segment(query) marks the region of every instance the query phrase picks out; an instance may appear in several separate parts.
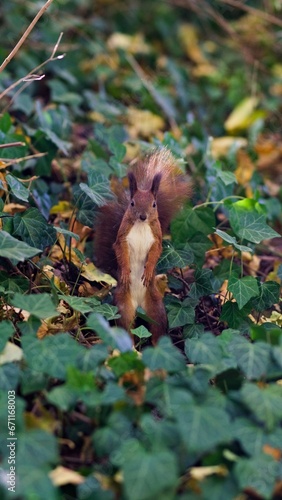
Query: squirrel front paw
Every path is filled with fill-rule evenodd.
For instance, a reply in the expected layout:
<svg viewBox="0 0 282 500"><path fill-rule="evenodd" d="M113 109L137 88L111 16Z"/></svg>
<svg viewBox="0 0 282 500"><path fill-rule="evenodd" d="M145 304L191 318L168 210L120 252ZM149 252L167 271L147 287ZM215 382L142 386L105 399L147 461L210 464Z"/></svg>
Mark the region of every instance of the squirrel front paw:
<svg viewBox="0 0 282 500"><path fill-rule="evenodd" d="M130 270L128 271L122 271L120 278L120 283L126 288L128 288L129 287L131 282L130 279Z"/></svg>
<svg viewBox="0 0 282 500"><path fill-rule="evenodd" d="M144 286L146 287L150 286L149 285L152 280L153 276L153 272L148 269L145 268L144 271L143 276L142 274L141 281L142 281Z"/></svg>

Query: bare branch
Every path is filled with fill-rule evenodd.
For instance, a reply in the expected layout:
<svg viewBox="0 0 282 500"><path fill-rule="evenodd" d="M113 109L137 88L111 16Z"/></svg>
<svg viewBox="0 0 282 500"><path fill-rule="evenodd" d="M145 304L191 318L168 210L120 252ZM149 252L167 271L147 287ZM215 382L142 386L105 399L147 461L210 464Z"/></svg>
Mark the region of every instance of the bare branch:
<svg viewBox="0 0 282 500"><path fill-rule="evenodd" d="M48 8L53 1L54 0L47 0L47 1L37 14L24 33L16 45L10 53L6 59L5 59L0 67L0 74L16 54L30 33L40 18Z"/></svg>
<svg viewBox="0 0 282 500"><path fill-rule="evenodd" d="M49 62L62 59L65 55L66 54L57 55L59 56L54 57L54 55L58 47L59 41L61 40L63 33L61 33L57 41L50 57L42 63L35 68L30 71L27 75L21 78L15 82L6 89L0 94L0 100L6 95L13 89L23 82L29 82L33 80L38 80L42 79L45 75L39 75L37 74L39 70Z"/></svg>

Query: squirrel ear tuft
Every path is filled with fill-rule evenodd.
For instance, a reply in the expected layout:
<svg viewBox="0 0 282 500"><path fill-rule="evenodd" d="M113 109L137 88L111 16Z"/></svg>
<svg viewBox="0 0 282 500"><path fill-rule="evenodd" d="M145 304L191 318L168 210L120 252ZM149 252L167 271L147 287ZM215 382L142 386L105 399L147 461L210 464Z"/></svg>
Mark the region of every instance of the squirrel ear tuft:
<svg viewBox="0 0 282 500"><path fill-rule="evenodd" d="M160 183L162 177L161 173L159 173L154 176L152 184L151 191L155 198L156 198L157 193L159 189Z"/></svg>
<svg viewBox="0 0 282 500"><path fill-rule="evenodd" d="M128 173L129 185L131 198L133 198L138 188L137 187L137 182L134 174L132 173L134 172L130 172Z"/></svg>

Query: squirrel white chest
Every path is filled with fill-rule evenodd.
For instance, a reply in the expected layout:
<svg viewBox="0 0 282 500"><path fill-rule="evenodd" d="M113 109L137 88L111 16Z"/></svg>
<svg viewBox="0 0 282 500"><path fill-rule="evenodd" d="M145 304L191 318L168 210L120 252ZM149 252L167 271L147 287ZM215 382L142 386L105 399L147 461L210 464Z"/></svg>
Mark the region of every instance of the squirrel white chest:
<svg viewBox="0 0 282 500"><path fill-rule="evenodd" d="M155 240L153 233L148 222L136 221L126 237L126 240L128 245L130 260L130 266L131 272L130 276L131 282L131 296L135 307L139 306L144 307L144 301L146 289L141 279L144 272L144 267L146 263L148 253Z"/></svg>

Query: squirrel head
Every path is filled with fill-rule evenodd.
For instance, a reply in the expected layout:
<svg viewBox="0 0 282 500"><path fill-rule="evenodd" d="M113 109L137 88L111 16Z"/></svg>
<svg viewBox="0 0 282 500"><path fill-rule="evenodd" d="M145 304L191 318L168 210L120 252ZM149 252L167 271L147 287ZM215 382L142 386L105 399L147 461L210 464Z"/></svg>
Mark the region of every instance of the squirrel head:
<svg viewBox="0 0 282 500"><path fill-rule="evenodd" d="M130 171L128 175L129 183L131 200L129 204L128 210L131 216L134 221L139 220L143 222L150 222L154 220L158 219L157 202L157 195L162 175L158 172L153 178L152 184L150 189L146 190L142 190L138 188L137 183L134 173Z"/></svg>

